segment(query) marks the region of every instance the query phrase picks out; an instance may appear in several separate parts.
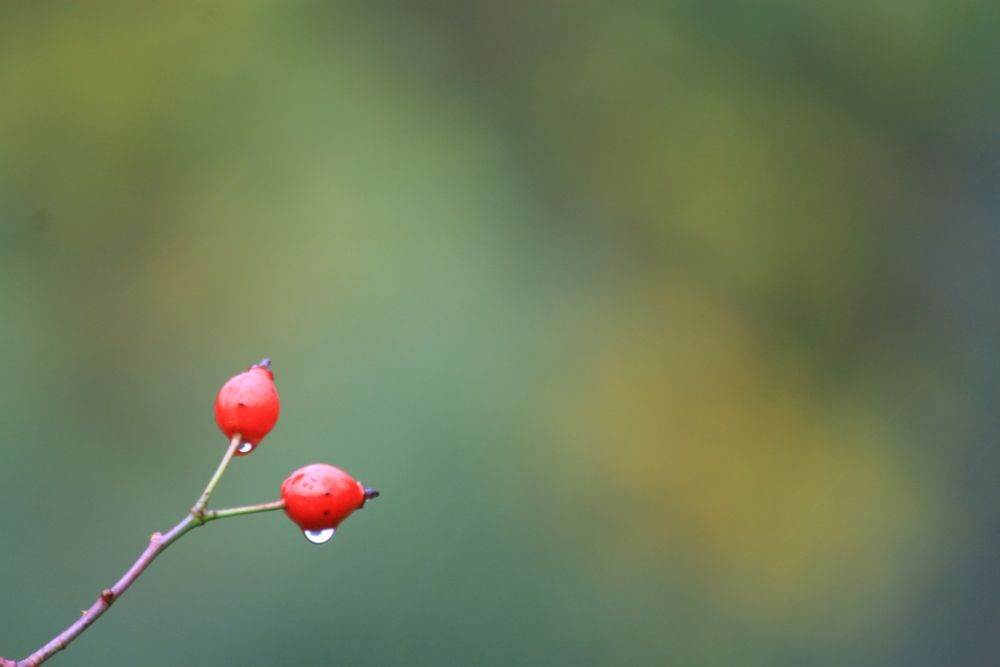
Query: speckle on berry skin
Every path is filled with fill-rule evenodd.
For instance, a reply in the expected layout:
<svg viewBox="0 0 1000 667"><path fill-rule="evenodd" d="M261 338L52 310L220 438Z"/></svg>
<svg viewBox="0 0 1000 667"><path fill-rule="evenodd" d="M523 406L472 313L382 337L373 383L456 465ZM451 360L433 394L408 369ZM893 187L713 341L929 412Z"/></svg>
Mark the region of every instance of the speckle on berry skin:
<svg viewBox="0 0 1000 667"><path fill-rule="evenodd" d="M239 434L244 441L256 446L270 431L278 420L280 409L280 402L273 380L273 374L270 368L270 360L266 359L227 381L220 390L215 402L215 415L217 423L224 434L230 439ZM252 446L244 452L237 450L237 455L242 455L254 450Z"/></svg>
<svg viewBox="0 0 1000 667"><path fill-rule="evenodd" d="M354 511L362 506L366 498L366 490L361 484L345 472L329 464L312 464L299 469L290 475L281 486L281 496L285 503L285 512L303 531L316 531L336 527Z"/></svg>

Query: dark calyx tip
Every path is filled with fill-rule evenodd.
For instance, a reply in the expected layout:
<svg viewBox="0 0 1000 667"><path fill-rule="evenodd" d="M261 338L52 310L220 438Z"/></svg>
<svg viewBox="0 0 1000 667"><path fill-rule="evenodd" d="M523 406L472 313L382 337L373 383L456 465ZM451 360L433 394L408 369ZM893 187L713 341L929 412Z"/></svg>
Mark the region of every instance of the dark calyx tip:
<svg viewBox="0 0 1000 667"><path fill-rule="evenodd" d="M364 508L367 501L380 496L380 492L376 489L369 487L364 487L364 495L358 508Z"/></svg>
<svg viewBox="0 0 1000 667"><path fill-rule="evenodd" d="M271 363L271 358L264 358L254 366L269 369L270 369Z"/></svg>

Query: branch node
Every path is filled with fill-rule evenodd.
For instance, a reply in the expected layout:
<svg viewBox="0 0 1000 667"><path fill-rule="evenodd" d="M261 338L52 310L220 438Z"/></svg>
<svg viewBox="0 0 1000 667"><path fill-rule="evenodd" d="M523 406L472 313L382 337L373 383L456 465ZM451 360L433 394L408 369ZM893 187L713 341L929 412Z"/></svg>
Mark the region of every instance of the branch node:
<svg viewBox="0 0 1000 667"><path fill-rule="evenodd" d="M110 607L112 603L117 599L114 593L111 589L106 589L102 591L100 598L106 606Z"/></svg>

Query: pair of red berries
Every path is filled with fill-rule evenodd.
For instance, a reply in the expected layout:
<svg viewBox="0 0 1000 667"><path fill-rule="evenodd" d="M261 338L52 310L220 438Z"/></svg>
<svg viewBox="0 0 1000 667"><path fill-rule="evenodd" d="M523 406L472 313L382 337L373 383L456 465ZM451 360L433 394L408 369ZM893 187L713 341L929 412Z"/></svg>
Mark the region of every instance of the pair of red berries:
<svg viewBox="0 0 1000 667"><path fill-rule="evenodd" d="M378 496L378 491L365 487L345 472L331 465L319 463L303 467L293 472L281 485L281 495L286 513L304 532L307 538L316 543L326 541L343 520L355 510L364 506L365 501ZM231 439L239 435L240 441L235 455L248 455L270 431L277 421L280 409L279 399L274 383L269 359L264 359L226 382L220 390L215 403L216 420L223 433Z"/></svg>

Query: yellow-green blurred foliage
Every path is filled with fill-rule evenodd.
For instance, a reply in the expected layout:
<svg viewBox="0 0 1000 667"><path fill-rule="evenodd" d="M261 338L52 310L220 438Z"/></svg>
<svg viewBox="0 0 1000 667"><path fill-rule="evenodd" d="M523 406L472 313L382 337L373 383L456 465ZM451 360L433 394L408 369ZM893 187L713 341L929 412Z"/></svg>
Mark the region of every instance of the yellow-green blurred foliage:
<svg viewBox="0 0 1000 667"><path fill-rule="evenodd" d="M76 665L1000 665L998 429L1000 311L994 293L1000 274L998 21L994 2L740 3L723 0L625 4L546 0L527 3L7 3L0 10L0 633L0 654L21 658L61 629L131 562L150 533L176 522L196 496L226 444L212 422L211 400L224 379L264 355L273 357L284 409L277 429L250 458L237 460L218 493L222 506L270 500L289 470L316 460L338 464L384 493L321 548L311 546L278 514L222 522L190 535L163 556L116 607L55 662Z"/></svg>

